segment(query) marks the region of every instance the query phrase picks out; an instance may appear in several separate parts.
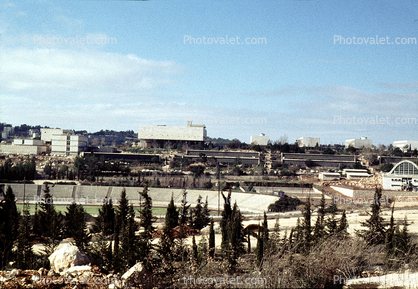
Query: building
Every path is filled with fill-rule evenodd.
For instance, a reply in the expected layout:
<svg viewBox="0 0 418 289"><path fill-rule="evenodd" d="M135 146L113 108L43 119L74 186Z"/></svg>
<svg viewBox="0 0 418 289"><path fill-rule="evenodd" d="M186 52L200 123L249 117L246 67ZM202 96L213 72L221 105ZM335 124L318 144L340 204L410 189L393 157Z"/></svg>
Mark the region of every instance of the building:
<svg viewBox="0 0 418 289"><path fill-rule="evenodd" d="M315 147L320 145L320 138L308 137L300 137L302 138L298 138L297 142L299 147Z"/></svg>
<svg viewBox="0 0 418 289"><path fill-rule="evenodd" d="M261 133L260 136L251 136L250 139L250 144L252 145L267 146L267 145L269 141L269 137L267 135L266 137L264 133Z"/></svg>
<svg viewBox="0 0 418 289"><path fill-rule="evenodd" d="M163 147L165 143L169 142L174 145L180 142L186 142L190 144L203 144L207 134L205 125L195 125L189 120L186 127L172 127L163 125L151 126L139 126L138 133L138 138L140 141L140 147Z"/></svg>
<svg viewBox="0 0 418 289"><path fill-rule="evenodd" d="M341 177L339 173L331 172L320 172L318 176L320 180L340 180Z"/></svg>
<svg viewBox="0 0 418 289"><path fill-rule="evenodd" d="M51 143L53 134L54 135L71 134L74 134L74 131L70 130L57 129L43 128L42 128L40 129L41 133L41 140L45 142L46 143Z"/></svg>
<svg viewBox="0 0 418 289"><path fill-rule="evenodd" d="M11 154L36 155L42 154L47 152L47 148L43 143L41 140L31 139L14 139L13 144L1 144L0 147L0 153Z"/></svg>
<svg viewBox="0 0 418 289"><path fill-rule="evenodd" d="M371 139L367 139L367 137L362 137L359 139L350 139L345 141L345 147L347 148L351 146L357 149L362 148L371 148L372 146L372 141Z"/></svg>
<svg viewBox="0 0 418 289"><path fill-rule="evenodd" d="M402 141L397 141L393 142L393 144L394 148L398 147L399 148L404 152L405 152L409 150L413 150L418 149L418 141L411 141L406 140Z"/></svg>
<svg viewBox="0 0 418 289"><path fill-rule="evenodd" d="M51 138L51 154L64 155L77 154L80 152L85 151L89 139L85 136L68 134L53 134Z"/></svg>
<svg viewBox="0 0 418 289"><path fill-rule="evenodd" d="M13 134L14 130L14 128L10 125L4 124L3 130L1 134L1 139L7 139L10 134Z"/></svg>
<svg viewBox="0 0 418 289"><path fill-rule="evenodd" d="M395 165L389 173L382 175L383 190L412 190L416 191L418 188L418 166L414 163L407 160L403 160Z"/></svg>

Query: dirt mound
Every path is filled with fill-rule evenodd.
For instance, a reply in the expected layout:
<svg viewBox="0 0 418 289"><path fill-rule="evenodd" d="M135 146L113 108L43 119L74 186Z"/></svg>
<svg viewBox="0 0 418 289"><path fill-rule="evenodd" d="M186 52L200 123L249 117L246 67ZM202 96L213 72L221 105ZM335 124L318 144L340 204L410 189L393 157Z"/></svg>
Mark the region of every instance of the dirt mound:
<svg viewBox="0 0 418 289"><path fill-rule="evenodd" d="M186 238L190 236L199 235L200 235L200 231L196 229L194 229L189 226L185 225L186 226L177 226L174 228L171 231L174 238L179 238L181 235L181 230L183 230L183 236ZM162 229L158 229L152 236L155 238L160 238L162 235Z"/></svg>

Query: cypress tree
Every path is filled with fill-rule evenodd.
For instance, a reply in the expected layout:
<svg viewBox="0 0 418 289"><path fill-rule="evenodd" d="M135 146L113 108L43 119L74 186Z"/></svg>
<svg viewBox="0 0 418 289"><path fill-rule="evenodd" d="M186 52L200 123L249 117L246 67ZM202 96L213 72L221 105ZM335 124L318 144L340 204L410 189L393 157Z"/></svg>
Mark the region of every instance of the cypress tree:
<svg viewBox="0 0 418 289"><path fill-rule="evenodd" d="M189 210L190 205L187 205L187 192L184 188L183 193L183 195L181 211L179 223L181 226L185 226L188 222Z"/></svg>
<svg viewBox="0 0 418 289"><path fill-rule="evenodd" d="M387 268L391 267L393 262L392 260L392 256L394 252L394 239L396 227L394 223L394 203L392 206L390 222L389 223L389 227L386 232L385 245L385 264Z"/></svg>
<svg viewBox="0 0 418 289"><path fill-rule="evenodd" d="M340 220L336 231L337 235L341 238L347 238L349 235L347 230L349 225L348 224L347 218L346 216L346 212L344 209L342 216Z"/></svg>
<svg viewBox="0 0 418 289"><path fill-rule="evenodd" d="M18 236L19 232L19 214L17 210L15 196L11 187L9 185L4 194L4 199L0 203L0 254L1 266L3 269L12 258L12 253L13 245Z"/></svg>
<svg viewBox="0 0 418 289"><path fill-rule="evenodd" d="M262 267L261 266L264 253L264 246L262 234L262 228L259 224L258 231L257 239L256 254L256 258L258 266Z"/></svg>
<svg viewBox="0 0 418 289"><path fill-rule="evenodd" d="M114 257L113 263L117 271L121 271L127 266L129 257L126 252L131 250L131 254L134 254L133 249L135 248L129 248L128 240L129 230L127 226L128 219L129 203L128 199L126 197L126 191L124 187L120 194L119 204L116 211L115 226L113 239L114 243L113 253ZM122 244L121 244L121 238L123 239ZM123 250L123 252L120 251Z"/></svg>
<svg viewBox="0 0 418 289"><path fill-rule="evenodd" d="M264 212L263 228L262 232L263 244L264 248L264 252L266 252L268 247L269 247L269 232L267 218L266 212Z"/></svg>
<svg viewBox="0 0 418 289"><path fill-rule="evenodd" d="M33 267L34 261L35 256L32 249L31 238L31 218L29 210L29 206L26 202L23 205L23 212L22 216L20 220L18 235L17 244L17 254L16 259L18 268L25 270Z"/></svg>
<svg viewBox="0 0 418 289"><path fill-rule="evenodd" d="M140 217L140 221L139 226L144 230L140 233L139 250L139 257L140 259L148 270L152 271L151 253L151 249L152 244L151 243L153 238L152 234L154 233L155 229L153 225L156 221L152 214L152 200L148 193L148 184L146 183L142 192L140 192L141 199L143 200L143 204L141 204Z"/></svg>
<svg viewBox="0 0 418 289"><path fill-rule="evenodd" d="M315 224L313 238L315 242L317 242L326 235L324 222L325 216L325 200L324 193L322 193L322 195L320 203L318 210L318 214L317 219Z"/></svg>
<svg viewBox="0 0 418 289"><path fill-rule="evenodd" d="M87 228L84 209L82 205L74 203L67 207L67 211L65 214L65 232L66 236L74 239L76 246L85 251L88 250L88 244L91 238L90 234L88 233Z"/></svg>
<svg viewBox="0 0 418 289"><path fill-rule="evenodd" d="M48 185L46 185L44 189L44 199L39 203L40 209L38 213L39 215L39 224L41 231L42 235L45 239L44 244L44 255L43 266L47 268L49 264L48 256L52 254L62 238L63 234L63 222L64 218L62 214L57 212L53 203L53 198L50 192Z"/></svg>
<svg viewBox="0 0 418 289"><path fill-rule="evenodd" d="M138 239L135 233L139 228L137 223L135 220L135 213L134 209L131 204L128 208L126 219L126 226L122 228L121 235L121 243L120 250L124 268L128 268L134 266L138 257L138 252L137 247L138 243Z"/></svg>
<svg viewBox="0 0 418 289"><path fill-rule="evenodd" d="M165 227L167 230L169 232L177 226L178 226L179 222L179 213L174 203L173 196L172 196L169 204L167 207L167 209L165 219Z"/></svg>
<svg viewBox="0 0 418 289"><path fill-rule="evenodd" d="M214 224L213 219L211 219L210 224L209 241L209 255L212 259L214 257L215 249L215 239Z"/></svg>
<svg viewBox="0 0 418 289"><path fill-rule="evenodd" d="M225 196L222 191L221 194L224 200L224 209L222 213L222 216L220 224L222 237L222 241L221 245L222 249L224 252L229 251L230 245L230 226L232 213L231 202L231 192L230 189L227 196Z"/></svg>
<svg viewBox="0 0 418 289"><path fill-rule="evenodd" d="M304 250L305 252L309 252L311 244L312 238L311 234L312 230L311 221L311 207L310 198L308 198L308 200L305 205L303 213L303 217L304 217L302 225L303 239L303 244Z"/></svg>
<svg viewBox="0 0 418 289"><path fill-rule="evenodd" d="M95 219L95 222L93 227L94 231L98 232L102 232L105 236L111 235L114 233L116 216L115 215L115 210L113 206L113 202L112 199L104 198L102 206L99 210L98 215Z"/></svg>
<svg viewBox="0 0 418 289"><path fill-rule="evenodd" d="M280 236L280 228L279 217L277 216L274 227L272 231L270 243L271 244L269 247L273 254L278 252L281 241ZM286 238L286 235L285 236Z"/></svg>

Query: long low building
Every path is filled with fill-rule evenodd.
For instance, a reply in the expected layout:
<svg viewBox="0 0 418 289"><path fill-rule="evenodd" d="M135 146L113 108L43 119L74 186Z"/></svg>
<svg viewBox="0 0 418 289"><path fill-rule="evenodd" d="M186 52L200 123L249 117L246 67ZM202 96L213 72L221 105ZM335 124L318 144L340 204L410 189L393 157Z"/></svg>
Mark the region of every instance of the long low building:
<svg viewBox="0 0 418 289"><path fill-rule="evenodd" d="M315 154L293 153L281 153L281 160L282 164L295 165L304 166L308 163L310 163L310 166L316 166L337 168L342 167L352 167L355 163L357 159L355 155L341 155L319 154Z"/></svg>
<svg viewBox="0 0 418 289"><path fill-rule="evenodd" d="M208 158L212 157L216 159L219 163L234 163L237 159L243 164L258 165L260 162L260 153L258 152L229 151L209 150L187 150L184 157L190 159L194 161L199 159L200 156L205 156Z"/></svg>
<svg viewBox="0 0 418 289"><path fill-rule="evenodd" d="M172 127L164 125L150 126L139 126L138 133L138 138L140 141L140 147L151 147L155 146L162 147L165 143L169 142L174 145L180 142L187 142L191 144L196 144L203 143L207 135L206 129L205 125L195 125L189 120L186 127Z"/></svg>
<svg viewBox="0 0 418 289"><path fill-rule="evenodd" d="M134 161L150 163L151 162L159 162L160 160L160 155L146 154L124 153L118 153L96 152L84 152L84 156L93 156L97 158L101 158L102 157L106 160L119 160Z"/></svg>

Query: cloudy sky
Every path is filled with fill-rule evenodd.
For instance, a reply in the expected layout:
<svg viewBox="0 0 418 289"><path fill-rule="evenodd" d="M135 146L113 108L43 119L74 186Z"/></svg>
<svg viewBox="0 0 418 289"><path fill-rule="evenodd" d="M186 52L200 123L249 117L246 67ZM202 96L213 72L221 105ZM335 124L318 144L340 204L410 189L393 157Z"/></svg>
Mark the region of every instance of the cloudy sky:
<svg viewBox="0 0 418 289"><path fill-rule="evenodd" d="M343 143L346 139L367 136L376 144L389 144L397 140L418 140L418 1L369 0L297 1L288 0L270 1L172 0L128 1L35 1L7 1L0 1L0 121L16 125L25 124L93 131L104 129L137 131L138 125L156 125L185 126L187 120L206 125L209 137L237 138L248 143L251 135L267 134L273 142L285 135L291 143L301 136L320 137L323 144Z"/></svg>

